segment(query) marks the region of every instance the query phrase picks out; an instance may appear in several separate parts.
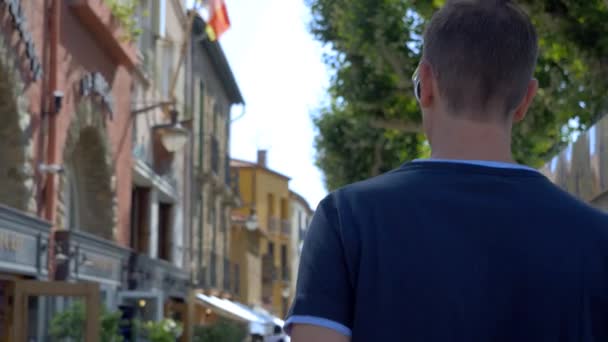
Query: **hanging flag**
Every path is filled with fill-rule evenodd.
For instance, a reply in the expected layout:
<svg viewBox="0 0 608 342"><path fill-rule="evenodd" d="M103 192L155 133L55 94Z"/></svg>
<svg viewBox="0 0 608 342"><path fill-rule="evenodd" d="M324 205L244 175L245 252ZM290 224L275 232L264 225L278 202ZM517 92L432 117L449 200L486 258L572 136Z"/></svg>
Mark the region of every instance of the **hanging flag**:
<svg viewBox="0 0 608 342"><path fill-rule="evenodd" d="M221 35L227 31L230 26L230 22L224 0L209 0L208 2L209 20L206 29L208 37L211 41L215 41L219 39Z"/></svg>

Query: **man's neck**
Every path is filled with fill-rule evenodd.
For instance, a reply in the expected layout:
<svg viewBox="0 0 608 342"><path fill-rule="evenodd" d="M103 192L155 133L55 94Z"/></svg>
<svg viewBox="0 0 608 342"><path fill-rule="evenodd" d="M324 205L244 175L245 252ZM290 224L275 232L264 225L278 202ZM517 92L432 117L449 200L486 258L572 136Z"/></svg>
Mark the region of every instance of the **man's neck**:
<svg viewBox="0 0 608 342"><path fill-rule="evenodd" d="M431 139L432 145L432 158L441 159L494 161L501 162L514 163L511 151L511 133L510 129L502 127L500 125L489 123L482 123L466 120L454 120L450 124L435 128Z"/></svg>

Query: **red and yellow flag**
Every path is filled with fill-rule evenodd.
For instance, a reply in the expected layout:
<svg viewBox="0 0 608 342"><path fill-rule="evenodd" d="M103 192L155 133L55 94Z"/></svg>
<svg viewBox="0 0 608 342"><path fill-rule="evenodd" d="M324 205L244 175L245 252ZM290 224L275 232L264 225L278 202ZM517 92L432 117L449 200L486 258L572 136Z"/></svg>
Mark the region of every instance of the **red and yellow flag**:
<svg viewBox="0 0 608 342"><path fill-rule="evenodd" d="M230 27L230 22L224 0L209 0L208 3L209 18L208 23L206 29L208 36L211 41L215 41L219 39L221 35L227 31Z"/></svg>

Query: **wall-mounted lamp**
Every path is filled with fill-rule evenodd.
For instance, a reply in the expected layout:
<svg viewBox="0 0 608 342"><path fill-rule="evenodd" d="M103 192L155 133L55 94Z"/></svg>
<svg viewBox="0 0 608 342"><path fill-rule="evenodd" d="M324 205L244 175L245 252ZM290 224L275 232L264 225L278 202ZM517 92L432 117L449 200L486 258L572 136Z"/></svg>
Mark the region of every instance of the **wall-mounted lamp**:
<svg viewBox="0 0 608 342"><path fill-rule="evenodd" d="M156 126L152 128L157 131L160 135L161 141L165 149L170 152L174 153L182 149L187 142L189 137L189 131L182 126L177 119L179 114L175 109L170 111L171 120L170 124Z"/></svg>
<svg viewBox="0 0 608 342"><path fill-rule="evenodd" d="M63 262L67 261L75 255L75 251L64 251L61 245L59 244L55 244L55 260L61 262Z"/></svg>
<svg viewBox="0 0 608 342"><path fill-rule="evenodd" d="M250 231L254 231L258 228L258 224L257 215L254 213L248 217L245 223L245 227Z"/></svg>
<svg viewBox="0 0 608 342"><path fill-rule="evenodd" d="M85 266L90 267L94 265L94 263L88 258L86 254L83 253L78 264L80 266Z"/></svg>

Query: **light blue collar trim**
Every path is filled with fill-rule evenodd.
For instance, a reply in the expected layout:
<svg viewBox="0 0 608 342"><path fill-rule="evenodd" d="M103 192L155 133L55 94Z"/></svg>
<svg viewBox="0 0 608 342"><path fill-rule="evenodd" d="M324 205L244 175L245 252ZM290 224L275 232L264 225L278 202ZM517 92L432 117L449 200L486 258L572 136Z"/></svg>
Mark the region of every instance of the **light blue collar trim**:
<svg viewBox="0 0 608 342"><path fill-rule="evenodd" d="M496 168L515 169L525 170L537 172L539 171L528 166L518 164L503 162L494 161L472 160L443 159L438 159L431 158L427 159L417 159L412 162L436 162L451 163L464 164L475 165L479 166Z"/></svg>

